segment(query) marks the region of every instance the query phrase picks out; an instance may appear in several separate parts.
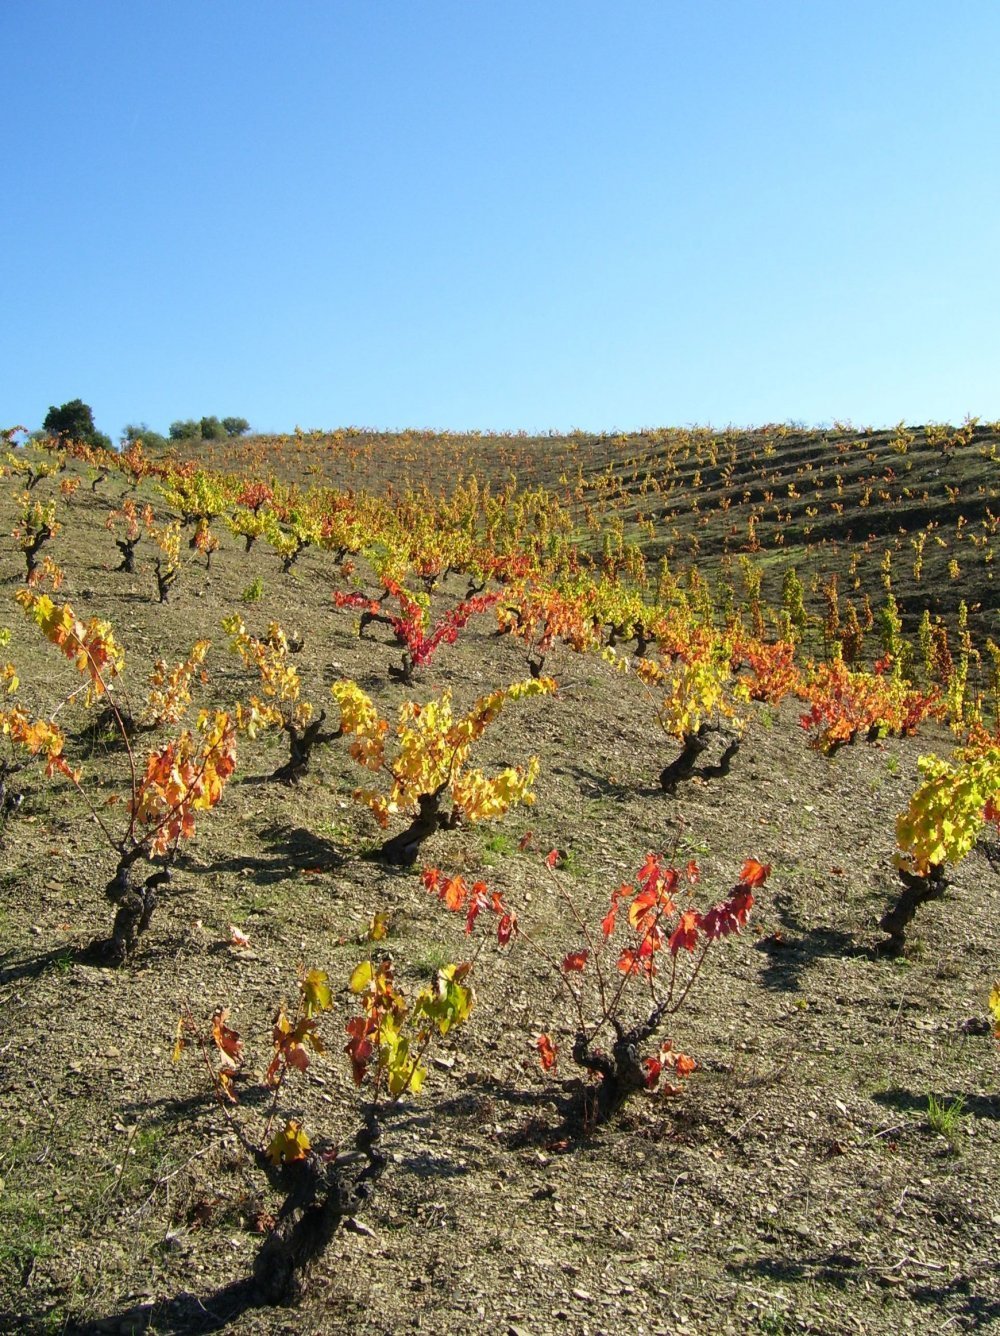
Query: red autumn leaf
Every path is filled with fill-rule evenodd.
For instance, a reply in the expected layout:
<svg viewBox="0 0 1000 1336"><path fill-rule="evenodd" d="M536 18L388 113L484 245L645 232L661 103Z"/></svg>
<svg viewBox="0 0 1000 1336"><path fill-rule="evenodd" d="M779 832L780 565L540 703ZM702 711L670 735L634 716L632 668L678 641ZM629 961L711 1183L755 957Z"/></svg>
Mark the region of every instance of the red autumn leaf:
<svg viewBox="0 0 1000 1336"><path fill-rule="evenodd" d="M653 888L663 875L664 871L659 856L651 853L646 855L644 863L637 873L637 880L643 891L648 892Z"/></svg>
<svg viewBox="0 0 1000 1336"><path fill-rule="evenodd" d="M442 874L438 868L433 867L429 867L424 869L421 875L421 880L426 889L431 892L437 894Z"/></svg>
<svg viewBox="0 0 1000 1336"><path fill-rule="evenodd" d="M756 887L762 884L767 878L771 870L771 864L764 865L753 859L747 859L744 864L739 877L740 884L745 886Z"/></svg>
<svg viewBox="0 0 1000 1336"><path fill-rule="evenodd" d="M468 903L465 931L468 935L472 933L478 914L486 907L493 907L494 912L501 912L496 908L499 897L494 893L490 893L485 883L477 880L472 886Z"/></svg>
<svg viewBox="0 0 1000 1336"><path fill-rule="evenodd" d="M755 901L750 889L741 887L735 891L727 903L726 907L741 927L745 925L751 909Z"/></svg>
<svg viewBox="0 0 1000 1336"><path fill-rule="evenodd" d="M364 1080L369 1062L374 1052L374 1046L368 1036L374 1027L369 1017L361 1016L352 1018L346 1024L346 1030L350 1037L345 1049L349 1056L352 1066L352 1073L355 1084L360 1086Z"/></svg>
<svg viewBox="0 0 1000 1336"><path fill-rule="evenodd" d="M700 879L700 871L697 862L691 858L686 867L685 872L686 878L690 885L694 885L698 883Z"/></svg>
<svg viewBox="0 0 1000 1336"><path fill-rule="evenodd" d="M589 952L586 948L578 951L567 954L562 963L561 969L565 972L583 971L589 956Z"/></svg>
<svg viewBox="0 0 1000 1336"><path fill-rule="evenodd" d="M682 1077L687 1076L697 1069L697 1062L689 1056L681 1053L677 1053L673 1065L677 1075Z"/></svg>
<svg viewBox="0 0 1000 1336"><path fill-rule="evenodd" d="M711 942L740 930L745 925L754 901L749 885L741 883L735 890L729 900L715 905L701 919L701 930Z"/></svg>
<svg viewBox="0 0 1000 1336"><path fill-rule="evenodd" d="M621 899L631 897L634 893L634 888L631 884L622 884L612 894L609 910L601 924L602 932L606 940L610 937L614 930L617 913Z"/></svg>
<svg viewBox="0 0 1000 1336"><path fill-rule="evenodd" d="M504 946L508 944L512 935L517 931L517 922L516 915L508 912L503 914L498 923L497 936L499 945Z"/></svg>
<svg viewBox="0 0 1000 1336"><path fill-rule="evenodd" d="M552 849L544 860L547 867L552 870L556 867L560 859L560 853L558 849Z"/></svg>
<svg viewBox="0 0 1000 1336"><path fill-rule="evenodd" d="M303 1046L298 1043L291 1043L284 1050L286 1065L301 1072L305 1072L309 1065L309 1058Z"/></svg>
<svg viewBox="0 0 1000 1336"><path fill-rule="evenodd" d="M557 1059L557 1048L552 1042L548 1034L543 1033L538 1036L536 1043L542 1068L546 1073L555 1068Z"/></svg>
<svg viewBox="0 0 1000 1336"><path fill-rule="evenodd" d="M701 914L694 910L686 910L681 913L679 923L670 937L668 945L672 954L676 956L677 952L682 948L692 952L696 949L698 938L698 931L702 924Z"/></svg>
<svg viewBox="0 0 1000 1336"><path fill-rule="evenodd" d="M644 1059L642 1064L646 1072L645 1081L645 1085L647 1089L651 1089L655 1088L660 1076L662 1069L662 1065L659 1059L655 1057L649 1057Z"/></svg>
<svg viewBox="0 0 1000 1336"><path fill-rule="evenodd" d="M738 930L739 924L737 919L730 909L728 903L715 904L702 918L700 925L703 933L709 941L716 941L730 933Z"/></svg>
<svg viewBox="0 0 1000 1336"><path fill-rule="evenodd" d="M527 830L518 843L518 850L522 852L527 850L533 838L533 831Z"/></svg>

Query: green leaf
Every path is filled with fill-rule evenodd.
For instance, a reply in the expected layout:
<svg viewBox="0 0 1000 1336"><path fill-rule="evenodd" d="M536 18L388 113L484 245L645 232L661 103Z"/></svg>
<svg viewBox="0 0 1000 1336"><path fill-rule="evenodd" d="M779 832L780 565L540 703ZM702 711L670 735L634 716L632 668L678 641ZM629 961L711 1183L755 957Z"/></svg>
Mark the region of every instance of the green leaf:
<svg viewBox="0 0 1000 1336"><path fill-rule="evenodd" d="M450 1029L466 1020L474 1002L474 991L460 982L468 973L470 966L466 964L452 964L439 971L433 989L423 989L414 1003L414 1015L424 1017L434 1025L442 1036L448 1033Z"/></svg>

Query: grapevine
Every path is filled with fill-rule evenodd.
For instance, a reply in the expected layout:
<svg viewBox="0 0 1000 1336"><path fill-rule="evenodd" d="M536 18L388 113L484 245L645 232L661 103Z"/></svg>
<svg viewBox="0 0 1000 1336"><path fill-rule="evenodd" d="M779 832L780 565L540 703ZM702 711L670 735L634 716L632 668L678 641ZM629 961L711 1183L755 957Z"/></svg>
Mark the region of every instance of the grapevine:
<svg viewBox="0 0 1000 1336"><path fill-rule="evenodd" d="M684 651L675 653L671 662L666 658L663 646L659 646L657 657L639 659L635 671L647 693L660 726L667 735L682 744L680 754L662 770L659 780L663 792L672 793L680 783L697 773L704 777L727 775L732 758L740 746L742 722L736 714L731 682L730 654L726 646L706 633L689 641ZM700 763L712 734L720 734L725 741L719 761L710 766Z"/></svg>
<svg viewBox="0 0 1000 1336"><path fill-rule="evenodd" d="M449 910L465 914L466 932L471 933L483 911L495 916L498 944L520 941L542 961L558 981L572 1019L572 1061L600 1083L585 1112L585 1122L605 1121L637 1091L661 1088L670 1095L679 1092L672 1082L693 1072L697 1064L666 1040L644 1055L643 1048L655 1040L663 1023L683 1006L713 944L744 927L755 901L754 892L766 881L771 867L747 859L729 896L705 911L678 906L680 886L699 882L699 870L693 860L682 871L668 864L661 855L648 854L633 883L620 885L611 895L608 909L597 930L592 931L554 871L559 857L555 850L544 860L564 910L583 937L565 956L543 947L502 895L479 881L470 884L461 876L447 876L436 868L425 869L421 880ZM535 1041L543 1071L555 1070L560 1047L544 1032ZM627 923L624 942L612 942L621 923Z"/></svg>
<svg viewBox="0 0 1000 1336"><path fill-rule="evenodd" d="M341 734L354 737L350 752L356 761L388 779L388 790L358 789L355 798L369 807L381 827L386 829L393 814L412 814L414 819L406 830L382 843L380 856L392 863L413 864L421 844L435 831L502 816L515 803L533 803L531 788L539 770L537 757L523 767L510 767L491 777L466 765L471 747L508 702L556 691L556 684L549 678L525 680L480 697L465 716L454 718L449 689L423 706L412 700L401 705L397 729L398 749L393 761L386 759L384 741L388 726L378 715L370 699L352 681L338 682L330 689L341 708ZM451 807L446 812L441 806L450 795Z"/></svg>
<svg viewBox="0 0 1000 1336"><path fill-rule="evenodd" d="M906 930L921 903L942 897L947 885L945 866L959 863L970 851L987 823L995 823L1000 830L1000 747L990 745L984 749L974 747L959 752L955 763L929 754L918 761L924 779L911 797L908 808L897 817L896 830L898 851L896 860L903 889L894 906L881 918L879 926L890 936L877 947L881 954L898 955L904 948Z"/></svg>
<svg viewBox="0 0 1000 1336"><path fill-rule="evenodd" d="M148 929L161 887L170 880L170 868L180 840L194 835L196 813L216 806L235 767L236 724L226 711L200 711L194 730L185 729L146 755L144 765L138 765L129 738L129 729L111 690L124 665L124 654L108 624L93 618L85 625L78 620L69 604L57 607L48 596L21 589L15 597L46 637L72 662L87 682L87 701L105 700L125 745L130 771L130 787L124 831L114 834L81 785L81 772L72 768L63 756L64 736L50 721L33 720L18 709L4 714L2 724L4 733L32 754L45 751L49 777L57 770L75 785L118 861L104 892L117 909L111 937L105 946L108 957L119 964L134 954L140 936ZM138 880L136 869L142 860L161 864L143 880ZM162 703L169 714L170 703L166 696ZM202 651L196 646L193 656L197 661ZM181 669L175 689L184 676Z"/></svg>
<svg viewBox="0 0 1000 1336"><path fill-rule="evenodd" d="M340 730L324 731L325 710L314 718L312 704L300 700L301 678L289 657L292 651L288 638L278 622L270 622L264 640L251 636L238 613L223 620L223 629L232 637L230 647L248 667L257 668L265 698L252 696L247 706L240 704L236 707L237 727L253 738L261 728L276 726L284 730L289 742L289 760L272 774L272 779L286 783L297 784L307 771L314 749L340 736Z"/></svg>

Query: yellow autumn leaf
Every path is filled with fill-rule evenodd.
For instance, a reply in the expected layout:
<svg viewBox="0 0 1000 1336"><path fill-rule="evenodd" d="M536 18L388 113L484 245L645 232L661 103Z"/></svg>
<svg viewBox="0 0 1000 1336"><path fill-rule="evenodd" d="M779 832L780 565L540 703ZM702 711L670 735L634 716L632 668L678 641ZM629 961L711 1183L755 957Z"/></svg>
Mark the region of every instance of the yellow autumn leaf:
<svg viewBox="0 0 1000 1336"><path fill-rule="evenodd" d="M378 911L372 916L366 934L367 940L372 941L384 940L388 933L390 919L387 911Z"/></svg>
<svg viewBox="0 0 1000 1336"><path fill-rule="evenodd" d="M289 1120L283 1129L276 1133L265 1150L268 1157L275 1166L303 1160L311 1145L310 1139L298 1120Z"/></svg>
<svg viewBox="0 0 1000 1336"><path fill-rule="evenodd" d="M329 975L324 971L317 969L312 969L305 975L300 985L305 1015L310 1018L317 1014L330 1009L332 1005L332 994L329 985Z"/></svg>
<svg viewBox="0 0 1000 1336"><path fill-rule="evenodd" d="M374 969L371 961L366 960L359 963L352 972L348 985L351 992L357 994L364 992L370 987L374 976Z"/></svg>
<svg viewBox="0 0 1000 1336"><path fill-rule="evenodd" d="M175 1040L175 1044L172 1051L172 1056L171 1060L175 1063L179 1061L186 1046L184 1035L184 1017L179 1017L177 1025Z"/></svg>

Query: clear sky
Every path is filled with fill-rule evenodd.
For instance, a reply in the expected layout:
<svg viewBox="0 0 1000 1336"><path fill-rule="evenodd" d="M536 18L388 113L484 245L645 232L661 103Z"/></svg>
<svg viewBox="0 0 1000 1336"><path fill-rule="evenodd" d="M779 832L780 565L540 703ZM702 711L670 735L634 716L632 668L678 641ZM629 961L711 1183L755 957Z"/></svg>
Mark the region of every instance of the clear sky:
<svg viewBox="0 0 1000 1336"><path fill-rule="evenodd" d="M539 430L850 419L858 425L1000 416L1000 8L993 0L297 0L1 0L0 41L6 72L0 139L5 198L0 217L0 425L39 426L49 405L82 397L114 440L126 422L145 421L162 432L174 418L239 415L262 431L352 425Z"/></svg>

